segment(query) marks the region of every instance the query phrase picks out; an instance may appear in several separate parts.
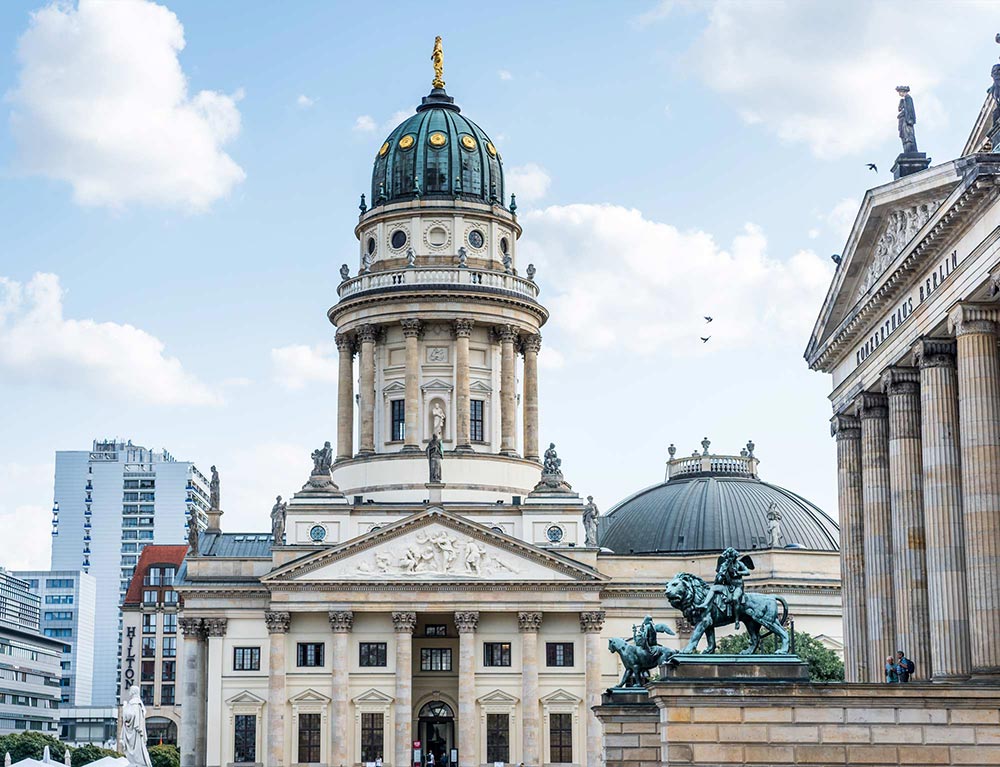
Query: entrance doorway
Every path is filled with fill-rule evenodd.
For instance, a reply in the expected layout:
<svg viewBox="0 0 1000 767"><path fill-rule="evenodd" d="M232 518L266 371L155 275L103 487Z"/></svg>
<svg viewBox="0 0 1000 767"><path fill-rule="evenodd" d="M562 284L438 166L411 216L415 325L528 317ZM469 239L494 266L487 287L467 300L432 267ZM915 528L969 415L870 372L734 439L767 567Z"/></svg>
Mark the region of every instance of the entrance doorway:
<svg viewBox="0 0 1000 767"><path fill-rule="evenodd" d="M454 736L454 713L451 707L443 701L437 700L426 703L420 710L418 717L418 731L423 750L424 760L424 765L434 765L434 767L454 767L450 760L451 749L455 747Z"/></svg>

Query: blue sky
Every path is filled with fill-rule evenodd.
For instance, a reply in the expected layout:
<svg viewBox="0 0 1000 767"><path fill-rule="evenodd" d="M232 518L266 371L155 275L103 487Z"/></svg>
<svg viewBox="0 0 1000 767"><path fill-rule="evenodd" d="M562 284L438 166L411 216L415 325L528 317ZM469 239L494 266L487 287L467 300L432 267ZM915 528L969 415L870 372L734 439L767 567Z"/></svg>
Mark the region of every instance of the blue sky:
<svg viewBox="0 0 1000 767"><path fill-rule="evenodd" d="M762 475L836 513L834 445L828 434L828 378L807 370L801 355L831 274L829 254L840 251L864 190L888 181L897 143L895 84L912 86L920 147L938 162L957 156L982 103L1000 49L991 38L1000 18L988 3L504 3L500 7L438 2L432 13L409 4L286 3L169 2L165 7L138 1L76 5L0 4L0 303L0 523L25 533L0 542L0 565L46 567L54 450L86 448L94 437L120 436L221 469L227 528L264 528L274 494L290 494L304 481L310 448L335 435L332 329L325 318L344 261L356 268L354 224L375 151L393 126L429 89L432 38L444 36L447 90L498 145L520 206L523 259L534 261L552 319L543 331L541 439L557 443L569 481L603 508L662 478L668 443L688 453L707 435L718 450L736 452L749 437L757 443ZM703 314L713 314L712 341L702 345Z"/></svg>

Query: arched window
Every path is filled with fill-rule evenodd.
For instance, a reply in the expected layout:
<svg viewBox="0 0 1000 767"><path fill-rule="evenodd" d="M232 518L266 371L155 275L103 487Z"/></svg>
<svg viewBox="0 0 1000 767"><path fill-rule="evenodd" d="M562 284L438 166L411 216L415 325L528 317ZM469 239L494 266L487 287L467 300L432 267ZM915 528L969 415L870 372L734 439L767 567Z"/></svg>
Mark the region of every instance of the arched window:
<svg viewBox="0 0 1000 767"><path fill-rule="evenodd" d="M419 718L425 718L429 719L440 718L445 719L450 718L454 718L454 714L452 709L448 704L443 701L431 701L426 704L420 709Z"/></svg>

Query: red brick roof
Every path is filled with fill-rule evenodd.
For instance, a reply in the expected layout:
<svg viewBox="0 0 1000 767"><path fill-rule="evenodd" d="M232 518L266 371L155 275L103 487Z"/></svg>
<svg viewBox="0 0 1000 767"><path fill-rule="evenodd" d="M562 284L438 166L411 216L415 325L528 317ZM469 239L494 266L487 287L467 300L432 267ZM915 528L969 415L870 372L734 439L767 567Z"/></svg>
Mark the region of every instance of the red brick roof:
<svg viewBox="0 0 1000 767"><path fill-rule="evenodd" d="M154 544L144 547L135 569L123 604L141 604L144 578L151 567L158 565L174 565L178 570L189 548L185 545L158 545Z"/></svg>

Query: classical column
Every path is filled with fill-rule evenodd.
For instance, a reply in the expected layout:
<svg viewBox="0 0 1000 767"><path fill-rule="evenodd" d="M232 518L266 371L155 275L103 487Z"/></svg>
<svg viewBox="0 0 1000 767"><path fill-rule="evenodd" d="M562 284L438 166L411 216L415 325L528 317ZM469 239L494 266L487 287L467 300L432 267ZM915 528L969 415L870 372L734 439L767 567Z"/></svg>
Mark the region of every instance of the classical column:
<svg viewBox="0 0 1000 767"><path fill-rule="evenodd" d="M855 416L837 415L831 421L831 430L837 442L839 520L841 527L841 549L840 553L845 664L845 679L849 682L868 681L868 654L864 554L864 534L861 459L861 428L859 420Z"/></svg>
<svg viewBox="0 0 1000 767"><path fill-rule="evenodd" d="M868 682L882 681L885 658L896 650L892 575L890 478L888 454L888 411L885 394L865 393L860 396L862 491L864 514L864 563L868 649L867 658Z"/></svg>
<svg viewBox="0 0 1000 767"><path fill-rule="evenodd" d="M888 401L889 419L889 449L893 584L897 646L905 651L909 657L930 657L929 615L926 569L926 543L923 513L922 478L921 417L918 369L910 367L891 367L882 374L881 382ZM929 679L928 667L918 672L918 678Z"/></svg>
<svg viewBox="0 0 1000 767"><path fill-rule="evenodd" d="M365 325L360 327L357 334L360 344L360 421L359 456L372 455L375 451L374 431L375 385L375 342L377 334L377 327L373 325Z"/></svg>
<svg viewBox="0 0 1000 767"><path fill-rule="evenodd" d="M179 742L182 764L186 767L201 767L205 766L204 751L199 749L199 745L205 744L205 710L203 706L206 646L204 622L202 618L180 617L178 623L183 635L183 658L182 717L179 735Z"/></svg>
<svg viewBox="0 0 1000 767"><path fill-rule="evenodd" d="M392 612L392 618L396 641L395 663L396 667L396 682L394 707L395 717L395 758L394 765L401 765L407 767L411 765L413 732L412 723L412 636L416 623L416 612Z"/></svg>
<svg viewBox="0 0 1000 767"><path fill-rule="evenodd" d="M524 457L530 460L539 460L538 425L538 400L537 359L541 344L541 335L535 334L524 337L523 346L524 363L523 372L523 441Z"/></svg>
<svg viewBox="0 0 1000 767"><path fill-rule="evenodd" d="M971 667L962 509L961 459L959 436L958 389L956 376L955 341L951 339L923 339L915 346L915 356L920 372L924 524L925 528L931 648L930 659L930 678L937 681L964 679L970 675Z"/></svg>
<svg viewBox="0 0 1000 767"><path fill-rule="evenodd" d="M336 342L339 354L338 399L337 432L337 460L344 460L353 457L354 395L354 376L353 371L354 339L345 333L337 333Z"/></svg>
<svg viewBox="0 0 1000 767"><path fill-rule="evenodd" d="M522 762L528 767L538 767L541 763L541 743L540 734L538 662L538 634L542 621L542 612L518 612L518 625L521 636L522 685L521 705L522 709Z"/></svg>
<svg viewBox="0 0 1000 767"><path fill-rule="evenodd" d="M454 620L460 638L458 687L459 695L458 748L459 752L459 767L477 767L480 763L477 745L477 737L478 721L476 715L475 654L476 647L475 634L479 618L479 611L461 611L455 613Z"/></svg>
<svg viewBox="0 0 1000 767"><path fill-rule="evenodd" d="M474 322L469 319L460 318L453 321L453 332L456 344L456 451L472 452L470 425L470 387L469 342Z"/></svg>
<svg viewBox="0 0 1000 767"><path fill-rule="evenodd" d="M267 767L282 767L286 764L285 757L285 714L287 706L286 675L286 642L290 624L290 616L289 612L269 611L265 613L265 621L269 635L268 693L267 702Z"/></svg>
<svg viewBox="0 0 1000 767"><path fill-rule="evenodd" d="M418 421L419 411L419 351L418 340L421 333L421 323L419 319L405 319L401 321L405 343L405 412L404 451L411 452L420 452Z"/></svg>
<svg viewBox="0 0 1000 767"><path fill-rule="evenodd" d="M517 329L509 324L496 329L501 345L501 446L500 453L506 455L516 455L516 421L515 358L514 345L517 339Z"/></svg>
<svg viewBox="0 0 1000 767"><path fill-rule="evenodd" d="M604 623L605 611L580 612L580 629L584 636L585 663L586 711L585 719L586 725L586 764L598 767L604 764L603 743L603 728L593 711L593 707L600 705L603 690L601 668L604 655L601 650L601 633Z"/></svg>
<svg viewBox="0 0 1000 767"><path fill-rule="evenodd" d="M1000 359L997 352L998 333L996 308L964 304L956 307L948 318L957 338L957 368L959 403L963 518L968 595L972 673L983 676L1000 674L1000 521Z"/></svg>
<svg viewBox="0 0 1000 767"><path fill-rule="evenodd" d="M328 615L332 636L331 658L332 664L331 687L331 767L344 767L355 762L349 755L347 733L351 726L349 719L349 676L350 660L348 656L349 650L349 636L353 626L353 611L330 611Z"/></svg>
<svg viewBox="0 0 1000 767"><path fill-rule="evenodd" d="M222 681L225 671L224 664L223 639L226 634L228 620L224 618L204 618L204 623L207 640L206 684L205 701L206 709L205 746L198 750L205 755L205 764L211 767L219 767L222 763L221 744L226 736L222 729L223 718L222 711Z"/></svg>

